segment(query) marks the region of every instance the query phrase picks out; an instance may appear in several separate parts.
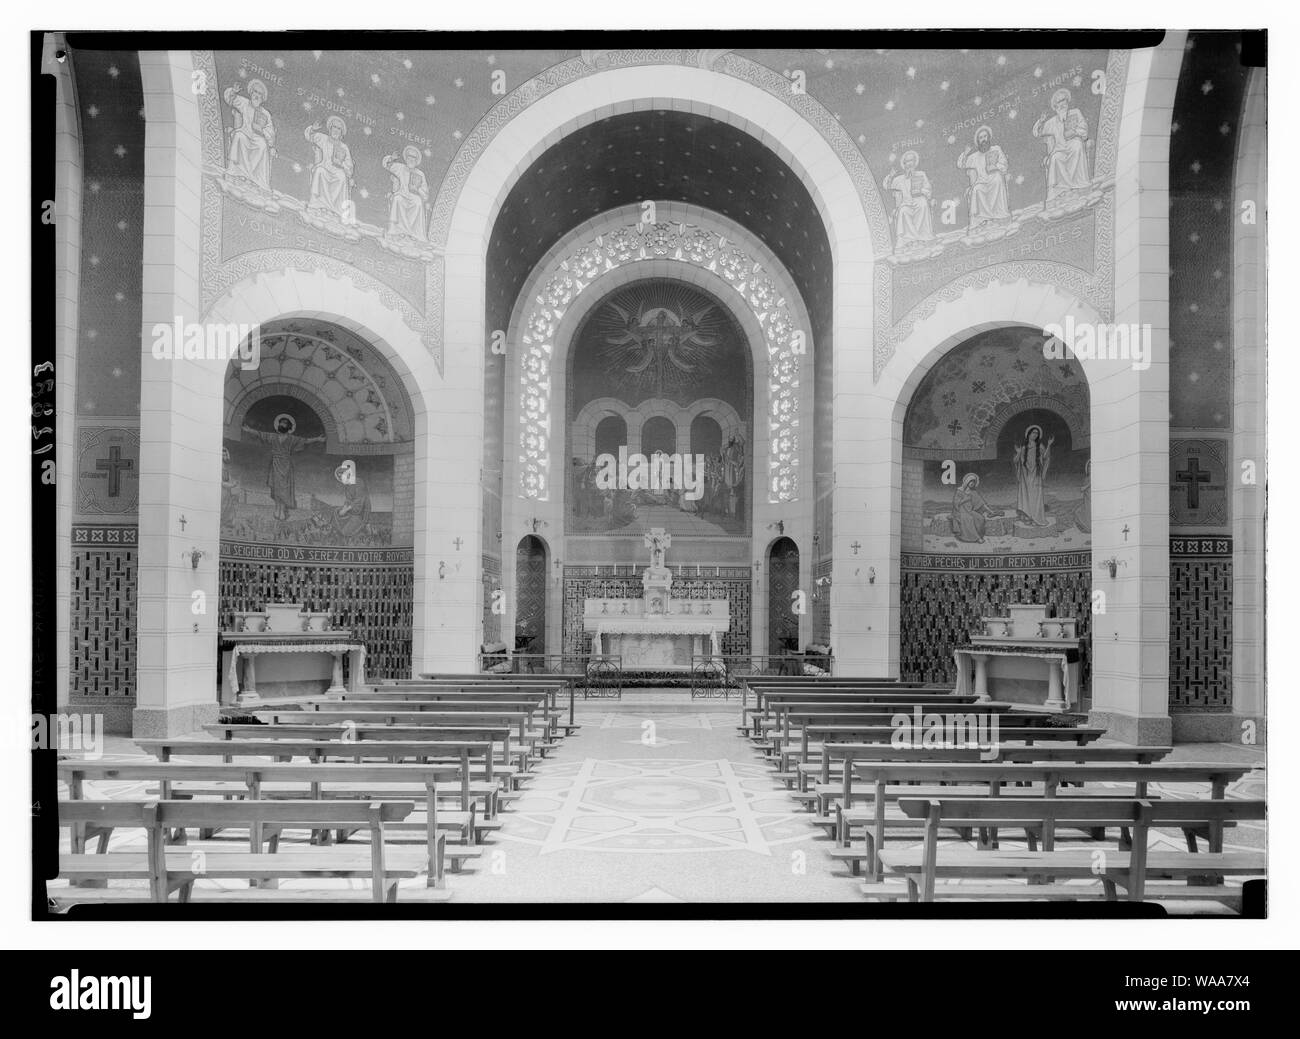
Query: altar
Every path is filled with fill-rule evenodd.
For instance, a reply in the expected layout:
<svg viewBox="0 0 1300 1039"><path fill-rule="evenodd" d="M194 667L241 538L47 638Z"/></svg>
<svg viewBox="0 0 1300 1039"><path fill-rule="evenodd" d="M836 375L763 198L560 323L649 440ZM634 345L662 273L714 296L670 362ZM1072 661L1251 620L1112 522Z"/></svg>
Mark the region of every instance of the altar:
<svg viewBox="0 0 1300 1039"><path fill-rule="evenodd" d="M243 703L269 696L325 695L338 696L365 688L365 645L347 629L328 629L328 613L305 611L300 603L267 603L262 610L236 613L234 630L220 633L222 703ZM347 664L346 685L344 674L345 657Z"/></svg>
<svg viewBox="0 0 1300 1039"><path fill-rule="evenodd" d="M730 628L728 601L724 599L678 599L672 597L672 572L665 564L666 550L672 539L662 528L653 528L644 538L651 551L651 564L642 574L643 594L640 598L591 598L584 601L584 631L592 633L593 653L618 657L623 671L689 671L694 658L721 655L721 638Z"/></svg>
<svg viewBox="0 0 1300 1039"><path fill-rule="evenodd" d="M970 644L953 650L957 671L956 694L974 693L980 702L997 701L1040 705L1050 710L1063 712L1077 706L1082 642L1077 633L1077 622L1072 618L1049 617L1045 606L1032 604L1010 606L1006 617L981 617L980 630L970 635Z"/></svg>

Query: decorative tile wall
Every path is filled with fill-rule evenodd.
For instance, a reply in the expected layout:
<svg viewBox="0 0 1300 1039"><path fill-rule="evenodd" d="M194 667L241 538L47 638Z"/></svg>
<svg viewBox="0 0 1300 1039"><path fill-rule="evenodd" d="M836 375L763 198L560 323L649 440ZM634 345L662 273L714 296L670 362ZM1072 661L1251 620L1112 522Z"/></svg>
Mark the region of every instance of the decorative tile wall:
<svg viewBox="0 0 1300 1039"><path fill-rule="evenodd" d="M76 699L108 697L121 702L133 702L135 697L136 612L136 551L135 547L81 546L74 534L71 580L70 629L71 696ZM89 542L92 528L78 528ZM110 531L120 541L122 532L115 528ZM133 543L136 529L130 528Z"/></svg>
<svg viewBox="0 0 1300 1039"><path fill-rule="evenodd" d="M1232 709L1233 582L1232 577L1232 542L1230 538L1174 537L1170 543L1170 573L1169 706L1171 712L1227 711Z"/></svg>
<svg viewBox="0 0 1300 1039"><path fill-rule="evenodd" d="M411 676L413 600L413 566L408 563L369 563L358 565L297 564L283 561L269 562L223 558L220 567L220 626L223 631L234 629L234 612L258 609L267 601L303 602L313 610L330 611L332 627L349 629L367 645L367 678L403 678Z"/></svg>
<svg viewBox="0 0 1300 1039"><path fill-rule="evenodd" d="M901 597L902 615L901 671L903 680L956 684L956 672L952 650L969 642L969 635L982 616L1006 615L1006 606L1015 603L1053 603L1059 616L1076 618L1082 643L1080 685L1090 688L1091 574L1088 570L1033 572L936 571L903 569Z"/></svg>

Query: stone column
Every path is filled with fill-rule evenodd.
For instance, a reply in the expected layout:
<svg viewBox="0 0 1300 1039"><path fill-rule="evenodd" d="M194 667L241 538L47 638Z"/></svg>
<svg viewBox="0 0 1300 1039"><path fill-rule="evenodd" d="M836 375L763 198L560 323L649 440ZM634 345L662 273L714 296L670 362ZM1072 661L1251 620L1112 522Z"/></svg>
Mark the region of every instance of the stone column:
<svg viewBox="0 0 1300 1039"><path fill-rule="evenodd" d="M201 315L199 250L200 226L201 154L197 98L192 89L190 52L141 52L140 59L146 116L145 216L141 351L139 574L137 649L137 697L132 729L137 736L171 735L190 731L217 717L216 680L221 422L223 363L216 361L155 359L151 353L153 325L198 322ZM193 549L204 553L195 569L189 561Z"/></svg>
<svg viewBox="0 0 1300 1039"><path fill-rule="evenodd" d="M55 282L56 410L55 416L57 465L56 502L57 523L55 576L57 703L62 709L69 701L71 672L70 646L71 532L76 489L75 404L80 291L82 186L81 134L73 79L69 62L57 62L54 53L67 47L62 33L46 35L41 71L56 77L56 173L55 196L56 261Z"/></svg>
<svg viewBox="0 0 1300 1039"><path fill-rule="evenodd" d="M1115 323L1150 327L1152 362L1144 372L1118 361L1089 368L1093 421L1093 595L1104 594L1104 613L1094 610L1092 646L1092 722L1108 726L1113 737L1136 744L1166 744L1172 739L1168 708L1169 490L1168 154L1172 112L1186 33L1170 32L1159 48L1132 52L1120 123L1115 192ZM1113 579L1103 563L1112 557L1120 563Z"/></svg>
<svg viewBox="0 0 1300 1039"><path fill-rule="evenodd" d="M1234 298L1233 302L1234 426L1231 506L1233 521L1233 638L1232 671L1233 693L1232 731L1224 733L1222 739L1246 739L1253 724L1256 742L1265 741L1264 562L1264 518L1267 482L1266 447L1266 244L1267 236L1266 69L1252 72L1240 130L1234 198ZM1253 202L1255 223L1245 221L1243 206Z"/></svg>

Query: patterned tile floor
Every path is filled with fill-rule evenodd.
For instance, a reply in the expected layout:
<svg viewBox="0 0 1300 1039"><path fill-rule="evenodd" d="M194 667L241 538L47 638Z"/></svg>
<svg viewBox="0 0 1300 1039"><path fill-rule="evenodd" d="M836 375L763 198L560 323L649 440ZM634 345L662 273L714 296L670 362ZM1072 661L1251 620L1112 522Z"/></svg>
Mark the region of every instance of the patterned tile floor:
<svg viewBox="0 0 1300 1039"><path fill-rule="evenodd" d="M576 720L584 727L544 761L508 810L484 857L470 871L448 877L457 902L625 902L648 901L733 902L858 902L858 880L828 856L833 843L790 796L749 742L738 736L739 701L691 701L686 690L630 690L621 701L577 701ZM1264 748L1204 743L1176 747L1168 761L1240 761L1258 766L1228 792L1233 798L1265 796ZM1264 825L1245 823L1227 831L1225 849L1258 849L1266 846ZM102 783L89 789L93 797L143 797L147 783ZM1208 787L1153 785L1152 794L1165 797L1205 797ZM1181 833L1156 833L1152 845L1183 850ZM129 741L112 739L107 754L138 754ZM114 848L142 843L138 835L115 836ZM403 885L403 897L419 898L423 881ZM323 886L318 882L285 882L284 887ZM358 889L364 882L338 882Z"/></svg>

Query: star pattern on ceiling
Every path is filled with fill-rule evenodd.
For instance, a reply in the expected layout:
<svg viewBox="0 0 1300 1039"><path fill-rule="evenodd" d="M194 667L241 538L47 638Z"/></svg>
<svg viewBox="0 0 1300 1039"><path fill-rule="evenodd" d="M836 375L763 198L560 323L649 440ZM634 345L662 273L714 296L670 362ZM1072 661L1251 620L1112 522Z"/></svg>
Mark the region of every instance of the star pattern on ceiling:
<svg viewBox="0 0 1300 1039"><path fill-rule="evenodd" d="M1221 428L1232 425L1232 354L1222 346L1232 340L1232 281L1222 276L1232 263L1233 215L1233 179L1237 149L1237 127L1249 71L1240 65L1237 33L1207 32L1190 34L1176 95L1171 129L1169 186L1170 206L1170 424L1183 428Z"/></svg>
<svg viewBox="0 0 1300 1039"><path fill-rule="evenodd" d="M489 312L494 327L505 327L517 295L532 268L569 229L602 212L647 200L692 202L742 224L761 239L791 273L803 295L817 335L819 316L829 322L831 255L829 241L814 203L798 177L769 149L743 130L703 115L666 110L628 113L596 122L564 138L537 159L520 178L503 205L493 229L487 265Z"/></svg>

